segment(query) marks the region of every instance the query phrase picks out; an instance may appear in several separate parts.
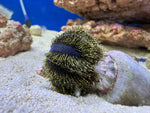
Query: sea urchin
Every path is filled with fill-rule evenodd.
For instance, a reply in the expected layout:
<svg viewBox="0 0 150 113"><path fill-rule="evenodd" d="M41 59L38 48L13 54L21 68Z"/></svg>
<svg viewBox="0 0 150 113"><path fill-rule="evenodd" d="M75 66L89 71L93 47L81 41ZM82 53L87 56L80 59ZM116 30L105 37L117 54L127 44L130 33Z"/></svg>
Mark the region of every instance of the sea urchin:
<svg viewBox="0 0 150 113"><path fill-rule="evenodd" d="M94 65L98 63L99 60L103 57L103 53L101 48L97 41L90 35L84 31L80 28L76 29L73 29L69 30L58 36L56 38L52 44L50 51L46 54L46 58L44 67L42 71L45 77L49 78L49 79L56 91L64 94L68 94L72 95L77 96L76 92L81 92L78 94L83 95L87 94L98 81L98 76L96 72L95 73Z"/></svg>

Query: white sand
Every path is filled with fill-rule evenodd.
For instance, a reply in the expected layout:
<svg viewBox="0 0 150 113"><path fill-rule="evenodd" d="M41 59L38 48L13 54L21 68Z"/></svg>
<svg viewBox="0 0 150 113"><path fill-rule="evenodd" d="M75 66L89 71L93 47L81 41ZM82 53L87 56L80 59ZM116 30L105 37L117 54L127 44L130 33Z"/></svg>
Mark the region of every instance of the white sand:
<svg viewBox="0 0 150 113"><path fill-rule="evenodd" d="M33 43L30 51L20 53L14 56L11 56L7 58L0 58L0 113L6 113L10 112L11 113L150 113L150 106L133 107L118 105L114 105L93 94L94 95L89 95L85 97L75 97L67 95L64 95L51 90L51 86L47 79L43 78L40 76L36 74L36 69L37 69L42 66L43 62L45 58L44 54L48 52L50 47L50 43L51 41L54 37L56 33L57 32L51 31L47 31L44 35L43 37L33 37L34 42Z"/></svg>

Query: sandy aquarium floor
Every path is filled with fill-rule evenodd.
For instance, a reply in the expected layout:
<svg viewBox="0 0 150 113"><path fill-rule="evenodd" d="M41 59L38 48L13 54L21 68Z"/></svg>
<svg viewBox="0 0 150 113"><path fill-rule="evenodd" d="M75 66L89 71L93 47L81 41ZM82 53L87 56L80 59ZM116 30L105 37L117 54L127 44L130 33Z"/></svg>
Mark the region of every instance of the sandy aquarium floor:
<svg viewBox="0 0 150 113"><path fill-rule="evenodd" d="M0 58L0 113L150 113L150 106L131 107L127 106L118 105L114 105L105 101L102 98L95 95L89 95L85 97L75 97L67 95L64 95L51 90L51 86L47 79L43 78L40 76L36 74L36 69L40 68L42 65L45 58L45 53L49 52L51 42L54 38L57 33L58 32L52 31L46 31L43 35L42 37L37 37L33 36L33 40L34 40L30 51L24 52L22 52L14 56L11 56L7 58Z"/></svg>

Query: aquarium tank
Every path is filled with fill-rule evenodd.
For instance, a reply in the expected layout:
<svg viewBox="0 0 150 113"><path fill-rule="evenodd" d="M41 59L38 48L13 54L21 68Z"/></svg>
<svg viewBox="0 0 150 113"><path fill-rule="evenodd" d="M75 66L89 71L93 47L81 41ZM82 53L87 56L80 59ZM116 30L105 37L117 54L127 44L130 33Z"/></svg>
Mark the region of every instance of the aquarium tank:
<svg viewBox="0 0 150 113"><path fill-rule="evenodd" d="M0 113L150 113L150 4L149 6L150 0L1 0L0 3Z"/></svg>
<svg viewBox="0 0 150 113"><path fill-rule="evenodd" d="M37 24L41 26L44 26L48 29L59 31L60 31L61 26L65 25L68 19L72 19L81 18L83 17L80 17L76 14L71 13L62 8L60 8L54 5L53 0L43 0L45 1L38 0L35 2L36 1L27 0L23 0L24 6L25 9L29 19L31 20L32 25L36 25ZM3 5L14 12L14 15L13 13L12 18L13 20L21 22L21 24L23 24L25 23L25 19L21 6L20 0L1 0L0 3L1 4Z"/></svg>

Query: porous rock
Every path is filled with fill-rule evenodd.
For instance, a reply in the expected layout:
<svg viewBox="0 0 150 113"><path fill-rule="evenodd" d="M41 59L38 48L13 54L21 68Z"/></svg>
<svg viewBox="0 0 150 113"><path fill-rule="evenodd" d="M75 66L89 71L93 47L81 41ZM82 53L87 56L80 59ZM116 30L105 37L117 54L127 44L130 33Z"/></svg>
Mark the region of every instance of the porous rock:
<svg viewBox="0 0 150 113"><path fill-rule="evenodd" d="M7 21L6 17L1 14L0 15L0 28L6 27Z"/></svg>
<svg viewBox="0 0 150 113"><path fill-rule="evenodd" d="M98 20L99 19L103 19L123 21L123 20L132 21L150 22L150 0L54 0L54 4L60 7L64 8L69 11L73 13L75 13L85 18L90 19Z"/></svg>
<svg viewBox="0 0 150 113"><path fill-rule="evenodd" d="M96 38L104 44L114 45L123 46L121 47L136 48L142 47L149 48L150 46L150 33L145 29L138 27L123 25L116 23L114 23L110 21L98 21L96 22L92 20L84 20L78 19L74 21L69 19L66 26L62 26L62 30L65 31L68 29L81 27L86 31L92 34Z"/></svg>
<svg viewBox="0 0 150 113"><path fill-rule="evenodd" d="M133 58L126 54L120 51L117 51L113 50L115 51L110 51L105 54L104 56L103 63L98 64L98 67L97 67L101 73L99 73L99 77L101 77L102 76L102 73L106 68L107 67L101 68L103 65L105 60L105 64L106 62L110 61L109 67L109 68L111 67L110 71L108 68L107 70L103 75L104 76L110 75L110 79L114 73L116 75L116 79L114 87L112 87L112 90L108 93L110 94L105 95L105 99L109 102L117 104L121 104L130 106L149 105L150 105L150 81L150 71L138 64ZM117 64L114 65L110 65L112 63L111 59ZM109 60L108 57L112 58ZM108 81L107 78L106 80ZM111 83L110 81L109 83ZM109 74L106 74L107 73ZM103 81L103 78L102 79Z"/></svg>
<svg viewBox="0 0 150 113"><path fill-rule="evenodd" d="M25 25L22 26L20 23L12 20L8 20L6 26L3 27L5 28L0 28L0 57L6 57L12 55L14 55L19 52L29 50L30 48L30 46L32 42L32 38L29 32L29 30L27 26Z"/></svg>

